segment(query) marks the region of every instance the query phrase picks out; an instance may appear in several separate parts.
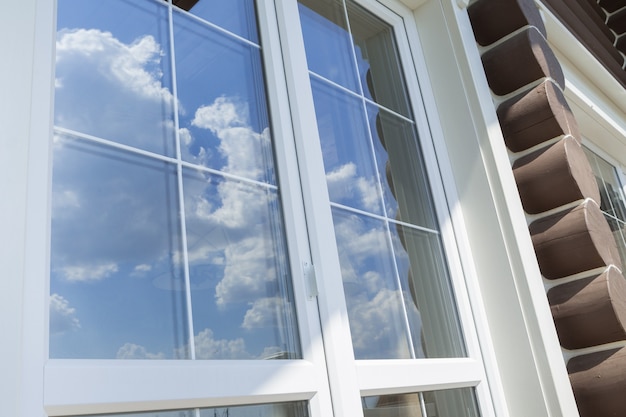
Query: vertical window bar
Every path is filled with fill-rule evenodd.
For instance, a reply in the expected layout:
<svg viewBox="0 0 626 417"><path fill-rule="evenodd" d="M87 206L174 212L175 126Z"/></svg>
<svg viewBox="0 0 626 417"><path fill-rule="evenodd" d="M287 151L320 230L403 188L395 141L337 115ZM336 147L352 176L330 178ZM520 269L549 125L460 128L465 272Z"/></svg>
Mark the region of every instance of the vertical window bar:
<svg viewBox="0 0 626 417"><path fill-rule="evenodd" d="M419 397L419 402L422 416L427 417L428 417L425 401L424 396L422 392L420 392L418 393Z"/></svg>
<svg viewBox="0 0 626 417"><path fill-rule="evenodd" d="M189 270L186 227L185 210L183 190L182 163L179 128L179 117L176 64L173 28L173 10L172 1L168 0L168 23L170 50L170 55L172 78L172 86L175 140L176 146L177 176L179 207L179 213L182 243L182 257L185 287L185 294L187 318L189 353L189 358L193 360L196 358L195 351L195 336L193 322L193 313L192 308ZM199 417L197 409L195 417Z"/></svg>
<svg viewBox="0 0 626 417"><path fill-rule="evenodd" d="M359 68L357 59L354 39L352 33L350 20L347 7L346 0L342 0L342 2L346 24L347 29L350 40L350 45L352 57L353 65L354 65L353 69L356 74L356 78L358 87L359 94L363 97L364 93L359 72Z"/></svg>

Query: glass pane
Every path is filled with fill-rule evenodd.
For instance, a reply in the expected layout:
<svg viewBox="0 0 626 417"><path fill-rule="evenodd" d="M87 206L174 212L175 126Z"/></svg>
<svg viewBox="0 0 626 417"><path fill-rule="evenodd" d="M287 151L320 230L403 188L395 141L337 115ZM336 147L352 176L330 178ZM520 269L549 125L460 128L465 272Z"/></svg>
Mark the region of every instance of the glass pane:
<svg viewBox="0 0 626 417"><path fill-rule="evenodd" d="M424 408L425 412L425 417L480 417L480 414L474 390L471 388L462 388L460 389L453 389L427 392L423 393Z"/></svg>
<svg viewBox="0 0 626 417"><path fill-rule="evenodd" d="M438 234L404 226L390 224L393 237L393 244L396 262L402 286L407 294L404 298L407 303L407 310L417 357L437 358L442 357L458 357L466 355L449 275Z"/></svg>
<svg viewBox="0 0 626 417"><path fill-rule="evenodd" d="M624 207L624 197L615 168L604 160L596 156L596 161L599 172L602 177L603 193L603 202L607 208L603 208L603 209L618 219L626 222L626 211Z"/></svg>
<svg viewBox="0 0 626 417"><path fill-rule="evenodd" d="M358 93L358 82L354 56L352 50L350 34L348 33L344 7L340 0L299 0L299 8L308 66L309 70L329 80Z"/></svg>
<svg viewBox="0 0 626 417"><path fill-rule="evenodd" d="M355 46L356 57L359 69L359 74L363 91L366 97L375 101L383 106L407 117L411 117L410 107L394 35L392 27L353 2L348 0L347 6L351 32Z"/></svg>
<svg viewBox="0 0 626 417"><path fill-rule="evenodd" d="M387 158L384 165L379 162L379 166L384 166L384 176L387 188L391 193L391 198L387 195L386 205L389 211L387 215L401 221L433 229L438 229L433 206L431 194L414 124L374 106L368 106L369 119L376 122L371 132L375 135L374 143L381 143L386 150Z"/></svg>
<svg viewBox="0 0 626 417"><path fill-rule="evenodd" d="M411 393L409 394L398 394L379 396L362 397L364 417L424 417L421 408L419 393Z"/></svg>
<svg viewBox="0 0 626 417"><path fill-rule="evenodd" d="M54 165L52 195L51 287L50 328L50 356L54 358L108 358L129 359L186 358L188 353L183 349L187 339L182 265L177 255L181 252L181 237L177 205L177 186L174 167L162 162L57 135L54 145Z"/></svg>
<svg viewBox="0 0 626 417"><path fill-rule="evenodd" d="M616 168L587 148L583 148L590 162L593 171L596 177L600 191L601 199L601 210L607 214L616 218L622 221L626 221L626 199L623 191L623 187L617 175Z"/></svg>
<svg viewBox="0 0 626 417"><path fill-rule="evenodd" d="M356 359L399 359L412 357L404 310L404 300L406 296L400 288L392 250L386 225L382 221L338 209L332 209L340 260L343 283L354 350Z"/></svg>
<svg viewBox="0 0 626 417"><path fill-rule="evenodd" d="M377 214L383 214L381 192L369 134L362 101L331 87L313 78L312 83L318 127L322 149L329 195L332 202L337 203Z"/></svg>
<svg viewBox="0 0 626 417"><path fill-rule="evenodd" d="M196 359L287 359L300 357L290 284L290 276L278 196L276 191L195 171L187 170L184 176L185 204L189 265L194 323Z"/></svg>
<svg viewBox="0 0 626 417"><path fill-rule="evenodd" d="M362 398L364 417L479 417L478 405L472 388L462 388L421 393L395 394L380 396L371 396Z"/></svg>
<svg viewBox="0 0 626 417"><path fill-rule="evenodd" d="M173 123L173 98L171 90L170 48L167 27L167 8L153 1L138 1L130 2L119 0L100 2L77 0L58 0L58 26L56 48L55 110L55 125L172 157L175 153Z"/></svg>
<svg viewBox="0 0 626 417"><path fill-rule="evenodd" d="M182 156L184 160L243 177L275 184L272 150L260 54L257 48L233 39L203 24L194 21L187 16L178 13L174 15L175 31L177 78L179 101L179 116Z"/></svg>
<svg viewBox="0 0 626 417"><path fill-rule="evenodd" d="M189 7L190 6L183 7L191 13L255 43L258 43L258 35L255 15L254 0L230 0L226 1L220 0L201 0ZM189 1L183 2L174 0L174 4L187 3L194 3L194 1Z"/></svg>
<svg viewBox="0 0 626 417"><path fill-rule="evenodd" d="M196 414L194 410L176 410L174 411L160 411L146 412L126 413L106 414L90 415L76 416L79 417L196 417Z"/></svg>
<svg viewBox="0 0 626 417"><path fill-rule="evenodd" d="M260 51L259 46L219 29L177 8L169 21L167 2L145 0L98 3L73 0L60 0L55 115L57 137L54 147L54 166L51 282L51 356L74 358L116 358L279 359L300 357L287 253L275 173ZM253 0L221 1L178 1L200 17L257 41ZM167 164L144 150L179 158L174 139L179 137L181 161L228 174L229 178L250 180L248 184L186 167L185 188L179 190L180 164ZM176 85L171 79L169 34L174 34L176 50ZM101 144L100 138L140 148L137 154ZM82 138L66 139L62 128L77 130ZM188 306L187 290L192 292L192 306ZM182 233L182 211L187 229ZM178 132L174 111L178 107ZM187 270L191 288L186 285ZM185 316L191 310L195 318Z"/></svg>
<svg viewBox="0 0 626 417"><path fill-rule="evenodd" d="M390 358L453 357L466 355L449 277L444 257L426 171L414 122L409 119L409 103L397 53L393 28L353 2L346 1L347 9L365 96L351 93L315 76L310 76L327 183L333 214L354 349L357 359ZM320 22L339 21L343 11L338 2L321 2L314 10L321 15L307 17ZM333 32L320 24L319 28L329 37L341 40L346 28ZM316 53L315 45L304 41L307 52ZM372 97L392 111L371 102ZM410 228L410 224L426 229ZM396 220L407 226L395 225Z"/></svg>
<svg viewBox="0 0 626 417"><path fill-rule="evenodd" d="M307 404L303 402L295 402L293 403L285 403L235 407L219 408L210 408L200 410L200 417L307 417L309 414Z"/></svg>
<svg viewBox="0 0 626 417"><path fill-rule="evenodd" d="M278 417L309 417L308 408L305 402L280 403L259 405L226 407L216 408L208 408L200 409L198 414L195 410L158 411L154 412L143 412L116 414L102 414L86 416L81 417L181 417Z"/></svg>
<svg viewBox="0 0 626 417"><path fill-rule="evenodd" d="M623 268L626 267L626 223L617 220L612 217L605 214L605 217L609 225L615 239L618 251L619 252Z"/></svg>

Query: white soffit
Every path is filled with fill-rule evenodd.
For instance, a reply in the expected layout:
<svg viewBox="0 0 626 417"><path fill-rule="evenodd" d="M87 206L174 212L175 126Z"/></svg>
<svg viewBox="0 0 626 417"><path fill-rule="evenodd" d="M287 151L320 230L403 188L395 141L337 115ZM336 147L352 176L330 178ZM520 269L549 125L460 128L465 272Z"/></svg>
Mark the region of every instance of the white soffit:
<svg viewBox="0 0 626 417"><path fill-rule="evenodd" d="M596 87L605 96L615 105L621 110L622 114L626 114L626 90L615 78L559 20L541 2L536 1L541 11L546 27L549 42L556 51L561 54Z"/></svg>

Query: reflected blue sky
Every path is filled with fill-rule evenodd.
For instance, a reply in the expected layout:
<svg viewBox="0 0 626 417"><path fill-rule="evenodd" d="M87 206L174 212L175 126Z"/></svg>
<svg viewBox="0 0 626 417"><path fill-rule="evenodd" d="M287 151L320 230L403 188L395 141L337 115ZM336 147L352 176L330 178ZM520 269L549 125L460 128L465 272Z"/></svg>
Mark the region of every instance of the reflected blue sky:
<svg viewBox="0 0 626 417"><path fill-rule="evenodd" d="M415 122L411 120L410 102L396 46L393 28L352 1L324 1L300 0L300 12L327 183L331 204L354 352L357 359L378 359L463 356L462 339L443 253L439 250L440 240L428 181L421 155Z"/></svg>
<svg viewBox="0 0 626 417"><path fill-rule="evenodd" d="M174 15L178 96L174 98L167 7L164 2L111 0L106 2L59 0L58 17L55 122L54 153L51 273L50 356L56 358L103 358L136 359L190 358L192 342L198 359L253 359L298 357L299 351L278 192L276 186L259 48L236 39L176 11ZM257 40L252 1L235 1L216 11L216 2L201 1L194 13L246 38ZM90 141L83 134L171 158L161 160ZM184 169L181 190L175 163L177 134L180 139L182 159L199 167ZM189 334L184 266L189 269L194 335ZM201 170L203 166L241 178L238 182ZM179 193L183 194L185 213L179 210ZM179 127L176 131L174 106L178 105ZM186 223L183 232L181 217L184 213Z"/></svg>
<svg viewBox="0 0 626 417"><path fill-rule="evenodd" d="M50 356L56 358L98 358L141 359L190 358L193 345L197 359L297 358L300 354L280 200L276 178L259 46L221 32L180 11L173 12L174 57L169 40L167 5L159 0L109 1L59 0L58 15L52 226ZM448 345L458 343L455 311L443 314L453 303L442 251L431 251L432 240L439 245L435 216L413 122L373 103L374 89L401 92L402 100L388 102L406 114L408 102L398 61L383 68L374 58L382 47L393 47L392 30L378 21L370 28L367 12L351 5L352 27L359 29L354 48L336 9L330 21L301 5L308 62L320 71L314 76L313 89L329 192L334 208L335 226L355 351L357 358L389 358L417 356L451 354ZM192 12L250 40L257 40L252 1L233 1L217 11L216 4L201 0ZM431 229L426 239L414 239L409 246L398 235L394 220ZM433 282L426 294L424 303L415 302L423 281ZM187 308L185 267L188 271L191 308ZM441 328L447 336L424 334L424 329ZM424 339L433 338L433 347L424 352ZM136 150L115 149L117 143ZM328 80L353 90L351 94ZM365 97L353 94L364 87ZM186 163L178 173L178 162Z"/></svg>

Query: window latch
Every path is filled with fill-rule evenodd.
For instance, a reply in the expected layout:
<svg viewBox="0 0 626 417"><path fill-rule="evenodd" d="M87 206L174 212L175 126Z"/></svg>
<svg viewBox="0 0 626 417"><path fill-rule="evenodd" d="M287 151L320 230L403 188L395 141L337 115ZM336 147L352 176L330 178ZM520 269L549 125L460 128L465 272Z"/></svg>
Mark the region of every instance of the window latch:
<svg viewBox="0 0 626 417"><path fill-rule="evenodd" d="M318 296L318 290L317 286L315 270L314 265L306 261L303 264L303 274L305 282L308 295L310 299L314 298Z"/></svg>

